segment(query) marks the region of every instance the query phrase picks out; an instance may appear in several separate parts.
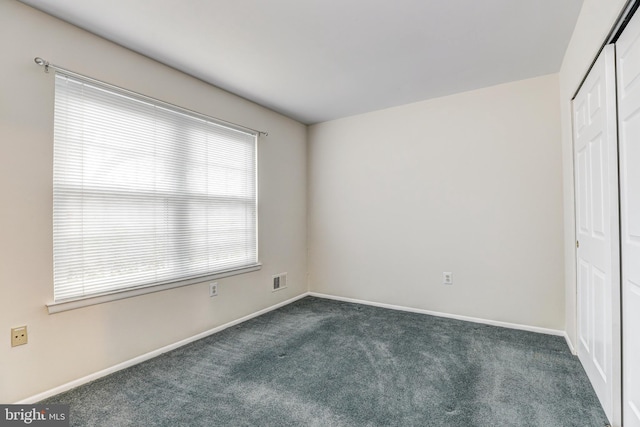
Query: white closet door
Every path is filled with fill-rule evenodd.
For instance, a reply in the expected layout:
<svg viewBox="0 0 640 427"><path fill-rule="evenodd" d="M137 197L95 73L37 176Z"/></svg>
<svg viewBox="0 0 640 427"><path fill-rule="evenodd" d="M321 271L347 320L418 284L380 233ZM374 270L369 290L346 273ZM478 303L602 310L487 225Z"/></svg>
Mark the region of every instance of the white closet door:
<svg viewBox="0 0 640 427"><path fill-rule="evenodd" d="M640 427L640 13L636 13L617 42L618 114L620 161L620 196L622 275L623 313L623 409L625 427Z"/></svg>
<svg viewBox="0 0 640 427"><path fill-rule="evenodd" d="M583 365L609 420L615 423L620 419L620 327L619 244L616 113L615 106L615 50L613 45L607 45L597 60L573 102L575 182L576 198L577 270L578 356Z"/></svg>

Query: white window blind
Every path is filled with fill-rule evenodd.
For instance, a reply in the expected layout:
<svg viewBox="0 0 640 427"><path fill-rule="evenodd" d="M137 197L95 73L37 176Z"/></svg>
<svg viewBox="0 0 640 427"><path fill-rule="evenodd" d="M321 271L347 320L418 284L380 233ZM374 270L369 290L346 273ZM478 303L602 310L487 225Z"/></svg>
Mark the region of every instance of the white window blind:
<svg viewBox="0 0 640 427"><path fill-rule="evenodd" d="M256 134L229 126L117 88L57 71L55 88L54 157L54 299L58 302L201 277L257 265L257 240Z"/></svg>

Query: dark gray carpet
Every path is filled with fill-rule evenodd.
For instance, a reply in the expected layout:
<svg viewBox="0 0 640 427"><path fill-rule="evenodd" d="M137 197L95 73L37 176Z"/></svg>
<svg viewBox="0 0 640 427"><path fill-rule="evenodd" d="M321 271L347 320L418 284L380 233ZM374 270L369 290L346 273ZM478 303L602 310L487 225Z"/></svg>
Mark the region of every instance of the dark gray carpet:
<svg viewBox="0 0 640 427"><path fill-rule="evenodd" d="M599 426L607 425L606 418L577 358L571 355L563 338L423 315L308 297L297 302L148 361L49 399L44 403L66 403L71 405L71 424L75 426L490 426Z"/></svg>

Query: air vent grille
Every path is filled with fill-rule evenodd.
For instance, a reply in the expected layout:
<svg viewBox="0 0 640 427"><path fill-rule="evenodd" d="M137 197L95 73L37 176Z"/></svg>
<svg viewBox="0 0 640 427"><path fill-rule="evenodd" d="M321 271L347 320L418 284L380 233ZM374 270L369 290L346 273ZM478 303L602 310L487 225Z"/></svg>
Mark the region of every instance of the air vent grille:
<svg viewBox="0 0 640 427"><path fill-rule="evenodd" d="M285 272L286 273L282 273L272 276L273 280L272 281L272 291L277 291L283 289L287 287L287 273Z"/></svg>

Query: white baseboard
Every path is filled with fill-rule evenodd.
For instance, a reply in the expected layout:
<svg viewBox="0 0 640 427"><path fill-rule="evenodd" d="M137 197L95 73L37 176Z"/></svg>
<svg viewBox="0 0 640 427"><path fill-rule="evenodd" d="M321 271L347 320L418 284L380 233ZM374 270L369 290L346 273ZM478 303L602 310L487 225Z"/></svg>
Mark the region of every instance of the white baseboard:
<svg viewBox="0 0 640 427"><path fill-rule="evenodd" d="M577 356L577 351L572 342L567 332L565 331L563 334L563 335L568 346L572 354Z"/></svg>
<svg viewBox="0 0 640 427"><path fill-rule="evenodd" d="M185 339L139 356L86 376L67 383L49 390L16 402L16 404L32 404L90 382L113 373L140 363L158 356L162 354L211 335L259 316L287 305L308 296L308 292L295 297L235 320Z"/></svg>
<svg viewBox="0 0 640 427"><path fill-rule="evenodd" d="M396 310L429 315L453 319L502 327L533 332L565 337L565 339L569 339L565 331L512 323L458 315L421 309L362 300L343 297L313 292L309 292L310 296L340 301L367 305Z"/></svg>
<svg viewBox="0 0 640 427"><path fill-rule="evenodd" d="M367 305L402 311L429 315L503 327L564 337L572 353L576 354L571 341L565 331L484 319L445 313L375 302L312 292L306 292L295 297L209 330L131 359L105 369L67 383L49 390L16 402L16 404L32 404L64 392L126 368L133 366L160 355L244 322L292 303L308 296L359 304Z"/></svg>

